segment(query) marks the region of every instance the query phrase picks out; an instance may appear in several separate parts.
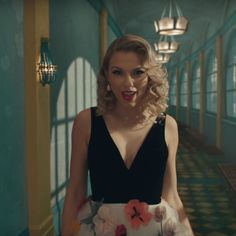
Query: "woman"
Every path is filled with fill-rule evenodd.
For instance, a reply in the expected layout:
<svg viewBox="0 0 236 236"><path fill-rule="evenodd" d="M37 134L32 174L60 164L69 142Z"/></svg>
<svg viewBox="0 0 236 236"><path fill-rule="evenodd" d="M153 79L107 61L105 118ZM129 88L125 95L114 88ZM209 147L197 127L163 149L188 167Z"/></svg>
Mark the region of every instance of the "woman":
<svg viewBox="0 0 236 236"><path fill-rule="evenodd" d="M107 50L98 78L98 108L87 109L80 112L75 119L72 132L72 151L70 180L67 188L62 219L62 236L79 235L126 235L130 236L149 235L193 235L181 201L177 191L176 167L175 162L178 143L178 133L176 121L170 116L165 113L167 106L168 85L164 68L156 62L156 54L148 42L139 36L131 35L126 35L115 40ZM84 204L84 200L87 196L87 175L89 169L92 192L91 198Z"/></svg>

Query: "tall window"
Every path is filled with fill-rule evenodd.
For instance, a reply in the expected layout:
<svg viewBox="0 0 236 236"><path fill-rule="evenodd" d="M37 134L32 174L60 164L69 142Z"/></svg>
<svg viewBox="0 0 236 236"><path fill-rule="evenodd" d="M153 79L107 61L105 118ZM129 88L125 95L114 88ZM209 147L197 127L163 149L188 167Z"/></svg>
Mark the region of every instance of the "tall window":
<svg viewBox="0 0 236 236"><path fill-rule="evenodd" d="M206 75L206 110L209 112L216 113L217 107L217 61L216 56L214 51L212 50L209 54L207 62Z"/></svg>
<svg viewBox="0 0 236 236"><path fill-rule="evenodd" d="M196 109L200 109L200 66L198 61L195 61L193 66L192 83L192 108Z"/></svg>
<svg viewBox="0 0 236 236"><path fill-rule="evenodd" d="M176 106L176 75L174 72L171 77L170 86L170 97L169 95L170 99L170 105Z"/></svg>
<svg viewBox="0 0 236 236"><path fill-rule="evenodd" d="M236 33L235 33L233 38L235 39L233 40L232 40L229 49L230 47L230 49L227 62L226 81L226 113L228 117L231 117L236 118L236 46L235 42L236 38Z"/></svg>
<svg viewBox="0 0 236 236"><path fill-rule="evenodd" d="M185 107L187 107L187 73L185 69L184 68L181 70L180 77L180 106Z"/></svg>
<svg viewBox="0 0 236 236"><path fill-rule="evenodd" d="M55 114L53 118L51 136L51 206L53 206L57 203L62 200L65 194L65 187L69 178L70 161L71 153L71 132L74 119L78 112L85 108L96 105L96 74L90 63L85 59L81 57L77 57L68 68L66 77L63 81L57 100L55 101L57 105Z"/></svg>

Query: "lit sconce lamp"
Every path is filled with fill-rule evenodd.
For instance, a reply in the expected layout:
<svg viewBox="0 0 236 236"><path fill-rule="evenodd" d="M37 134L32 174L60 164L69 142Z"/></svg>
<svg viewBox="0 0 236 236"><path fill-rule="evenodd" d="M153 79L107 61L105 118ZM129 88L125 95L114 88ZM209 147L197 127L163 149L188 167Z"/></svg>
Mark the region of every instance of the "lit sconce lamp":
<svg viewBox="0 0 236 236"><path fill-rule="evenodd" d="M39 75L39 79L43 86L46 84L50 84L55 81L56 77L57 66L52 63L49 47L49 42L48 38L42 38L41 41L40 57L40 61L37 65L37 71Z"/></svg>
<svg viewBox="0 0 236 236"><path fill-rule="evenodd" d="M164 39L161 35L159 42L154 44L155 50L159 53L167 53L167 54L171 53L175 53L179 48L179 43L178 43L172 39L173 40L167 41L166 36L164 36Z"/></svg>
<svg viewBox="0 0 236 236"><path fill-rule="evenodd" d="M164 8L161 19L158 21L154 21L154 23L155 31L161 35L180 35L184 34L187 30L188 25L188 21L182 14L181 10L178 5L177 6L176 0L170 0L169 11L169 16L165 16L166 11L166 7ZM173 12L174 8L176 13L174 16ZM173 6L173 2L175 7L175 9Z"/></svg>
<svg viewBox="0 0 236 236"><path fill-rule="evenodd" d="M159 54L159 52L156 56L156 59L157 63L165 64L166 63L170 60L171 56L170 54L165 54L167 53L163 54Z"/></svg>

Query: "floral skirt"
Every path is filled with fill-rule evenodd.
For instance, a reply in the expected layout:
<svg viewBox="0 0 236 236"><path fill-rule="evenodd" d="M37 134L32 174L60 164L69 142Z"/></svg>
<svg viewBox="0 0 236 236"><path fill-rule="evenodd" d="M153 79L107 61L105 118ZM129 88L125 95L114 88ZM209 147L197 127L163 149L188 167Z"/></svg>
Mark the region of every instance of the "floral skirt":
<svg viewBox="0 0 236 236"><path fill-rule="evenodd" d="M144 202L140 202L139 200L134 199L125 204L117 203L108 203L96 202L89 200L80 208L77 219L73 227L74 236L146 236L163 236L161 235L170 236L186 236L190 235L185 226L179 223L178 219L178 215L175 209L170 206L163 198L160 204L150 205Z"/></svg>

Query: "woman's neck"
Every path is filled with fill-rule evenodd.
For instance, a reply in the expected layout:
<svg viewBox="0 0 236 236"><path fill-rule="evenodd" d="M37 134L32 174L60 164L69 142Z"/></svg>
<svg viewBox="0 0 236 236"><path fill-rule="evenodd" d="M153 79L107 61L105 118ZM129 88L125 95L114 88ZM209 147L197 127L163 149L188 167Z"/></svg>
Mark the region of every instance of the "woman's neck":
<svg viewBox="0 0 236 236"><path fill-rule="evenodd" d="M113 113L122 117L134 118L138 116L141 116L145 114L145 112L141 110L141 107L131 107L119 105L117 104L114 109Z"/></svg>
<svg viewBox="0 0 236 236"><path fill-rule="evenodd" d="M137 125L142 127L145 126L151 122L154 122L155 118L146 111L148 110L142 110L141 107L126 107L121 105L117 105L114 109L111 114L117 120L124 125L127 126L131 127L132 126L137 126Z"/></svg>

